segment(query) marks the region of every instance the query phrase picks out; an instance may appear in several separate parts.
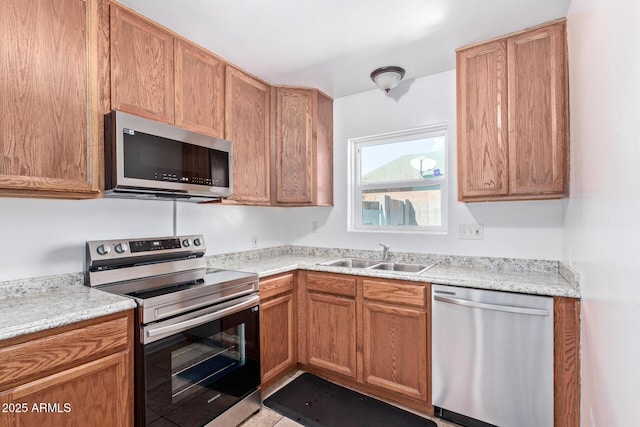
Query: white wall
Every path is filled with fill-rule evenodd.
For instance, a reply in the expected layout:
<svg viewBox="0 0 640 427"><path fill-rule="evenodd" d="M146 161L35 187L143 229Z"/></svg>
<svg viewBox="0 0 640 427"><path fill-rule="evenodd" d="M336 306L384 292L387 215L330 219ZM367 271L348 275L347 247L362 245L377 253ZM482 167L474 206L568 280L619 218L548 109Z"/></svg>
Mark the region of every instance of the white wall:
<svg viewBox="0 0 640 427"><path fill-rule="evenodd" d="M292 226L298 229L296 244L377 249L379 242L390 244L393 250L466 255L527 258L542 259L560 259L562 243L562 201L502 202L467 204L458 203L456 187L455 70L405 82L390 92L389 96L378 89L334 100L334 205L333 209L320 208L308 209L308 214L294 216ZM446 122L449 126L450 147L449 152L449 233L445 235L347 232L347 142L349 138L360 137L432 124ZM458 240L458 227L460 223L484 223L484 241ZM317 234L310 233L312 220L318 220L322 227Z"/></svg>
<svg viewBox="0 0 640 427"><path fill-rule="evenodd" d="M563 256L582 274L581 336L582 426L630 426L639 424L638 403L638 387L640 380L640 289L638 283L638 256L640 197L640 55L640 7L637 0L572 0L568 16L571 131L571 197L566 204Z"/></svg>
<svg viewBox="0 0 640 427"><path fill-rule="evenodd" d="M84 242L88 240L115 239L119 238L172 236L173 232L173 203L166 201L151 201L110 199L75 201L67 200L15 199L0 198L0 281L83 271ZM177 234L204 234L208 254L252 249L252 236L258 236L258 248L288 244L292 239L288 226L291 209L277 208L247 207L177 203Z"/></svg>

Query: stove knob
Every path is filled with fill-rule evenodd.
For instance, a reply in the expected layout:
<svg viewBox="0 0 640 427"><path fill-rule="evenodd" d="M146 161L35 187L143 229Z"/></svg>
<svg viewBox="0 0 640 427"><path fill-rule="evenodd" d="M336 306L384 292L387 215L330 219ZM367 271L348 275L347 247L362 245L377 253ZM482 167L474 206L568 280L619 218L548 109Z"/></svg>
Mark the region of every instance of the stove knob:
<svg viewBox="0 0 640 427"><path fill-rule="evenodd" d="M198 238L194 239L194 242L193 242L195 246L199 246L203 243L202 242L200 238Z"/></svg>
<svg viewBox="0 0 640 427"><path fill-rule="evenodd" d="M182 241L183 246L185 247L189 247L191 244L191 243L190 239L186 239Z"/></svg>
<svg viewBox="0 0 640 427"><path fill-rule="evenodd" d="M97 249L97 253L100 255L107 255L110 251L110 247L106 244L101 244Z"/></svg>
<svg viewBox="0 0 640 427"><path fill-rule="evenodd" d="M119 254L125 253L128 249L128 247L126 243L120 243L115 246L115 251Z"/></svg>

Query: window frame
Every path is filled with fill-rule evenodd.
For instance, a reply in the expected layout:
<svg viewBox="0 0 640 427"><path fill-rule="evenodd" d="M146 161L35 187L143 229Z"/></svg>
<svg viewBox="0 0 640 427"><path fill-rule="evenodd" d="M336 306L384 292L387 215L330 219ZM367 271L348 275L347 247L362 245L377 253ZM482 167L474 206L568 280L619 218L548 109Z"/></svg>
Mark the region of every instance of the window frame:
<svg viewBox="0 0 640 427"><path fill-rule="evenodd" d="M448 208L449 192L448 177L451 170L449 166L449 149L448 124L443 122L435 124L363 137L349 138L348 141L348 232L410 233L431 234L448 234ZM361 170L361 160L360 151L361 147L387 144L441 136L444 137L444 156L445 176L402 181L389 181L372 184L360 184ZM442 223L438 226L378 226L362 224L362 192L368 190L377 190L400 189L410 187L427 187L439 184L441 205L440 210Z"/></svg>

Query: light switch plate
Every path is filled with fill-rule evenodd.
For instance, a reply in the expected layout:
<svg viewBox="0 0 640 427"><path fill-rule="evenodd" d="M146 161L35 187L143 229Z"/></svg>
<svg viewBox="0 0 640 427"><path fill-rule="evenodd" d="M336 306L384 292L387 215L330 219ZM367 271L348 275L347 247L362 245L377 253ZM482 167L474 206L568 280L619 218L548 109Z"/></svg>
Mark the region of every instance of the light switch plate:
<svg viewBox="0 0 640 427"><path fill-rule="evenodd" d="M483 224L460 224L459 229L459 239L478 240L483 240L484 234L484 228Z"/></svg>

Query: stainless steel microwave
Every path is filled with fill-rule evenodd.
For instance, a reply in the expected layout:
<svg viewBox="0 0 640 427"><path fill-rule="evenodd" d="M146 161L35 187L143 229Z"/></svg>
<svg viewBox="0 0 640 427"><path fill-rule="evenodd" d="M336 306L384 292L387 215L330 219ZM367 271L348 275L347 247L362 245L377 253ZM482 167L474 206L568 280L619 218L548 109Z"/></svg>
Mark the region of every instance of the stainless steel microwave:
<svg viewBox="0 0 640 427"><path fill-rule="evenodd" d="M231 196L233 176L232 170L233 158L231 142L118 111L113 111L105 116L105 197L140 198L161 200L166 199L198 202L214 200Z"/></svg>

